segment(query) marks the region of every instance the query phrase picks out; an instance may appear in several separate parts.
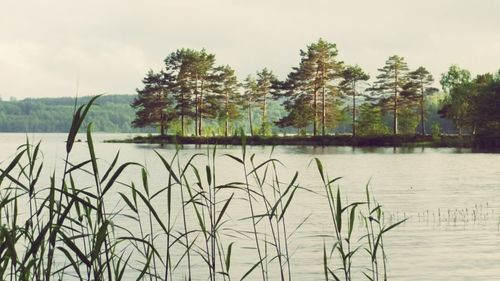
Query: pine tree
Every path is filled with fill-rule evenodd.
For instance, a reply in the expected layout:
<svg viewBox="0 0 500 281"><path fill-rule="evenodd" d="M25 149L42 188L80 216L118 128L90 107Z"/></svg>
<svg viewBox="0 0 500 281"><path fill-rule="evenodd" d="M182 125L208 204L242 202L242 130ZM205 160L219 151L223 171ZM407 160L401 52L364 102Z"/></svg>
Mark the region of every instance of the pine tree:
<svg viewBox="0 0 500 281"><path fill-rule="evenodd" d="M403 57L397 55L393 55L387 60L384 67L377 70L381 73L377 77L374 87L371 88L374 98L378 100L380 105L386 110L390 108L392 109L393 117L393 133L394 135L398 134L398 111L401 104L409 100L401 99L400 94L407 85L408 79L408 67Z"/></svg>
<svg viewBox="0 0 500 281"><path fill-rule="evenodd" d="M277 79L273 72L265 68L257 72L256 87L257 85L257 94L255 100L259 105L261 110L261 134L266 136L270 124L267 113L268 99L272 97L277 88Z"/></svg>
<svg viewBox="0 0 500 281"><path fill-rule="evenodd" d="M339 84L344 93L352 97L352 136L356 136L356 96L357 86L358 82L362 81L366 81L370 79L370 76L363 71L360 66L348 66L344 69L343 74L343 81Z"/></svg>
<svg viewBox="0 0 500 281"><path fill-rule="evenodd" d="M415 70L409 73L410 82L411 86L413 92L418 93L419 101L420 120L420 124L421 134L424 135L426 134L425 121L425 100L426 96L430 95L438 91L436 88L430 87L434 81L433 77L427 69L421 66Z"/></svg>
<svg viewBox="0 0 500 281"><path fill-rule="evenodd" d="M300 100L300 106L303 103L310 103L313 111L312 121L313 127L313 135L317 135L319 122L320 123L322 136L326 134L326 128L328 113L328 109L334 109L336 106L329 106L335 103L335 96L338 92L335 88L333 83L342 75L343 62L337 61L338 52L335 44L319 39L317 42L307 46L307 50L300 50L301 61L298 67L294 67L292 71L288 76L286 84L289 86L287 99L296 100ZM319 115L321 112L321 121L319 121Z"/></svg>
<svg viewBox="0 0 500 281"><path fill-rule="evenodd" d="M298 135L307 134L307 127L311 124L311 120L313 120L314 114L313 110L310 104L310 100L308 95L298 95L294 96L294 91L297 91L298 87L294 84L296 81L290 74L288 78L281 86L281 89L278 93L278 98L283 98L284 100L282 104L287 114L275 123L282 128L289 127L293 127L298 129Z"/></svg>
<svg viewBox="0 0 500 281"><path fill-rule="evenodd" d="M159 127L161 137L166 134L168 122L172 120L175 116L173 109L173 101L170 89L171 77L165 73L154 73L151 69L143 80L144 88L136 90L138 94L131 105L136 109L136 117L132 123L134 127L142 127L155 126Z"/></svg>
<svg viewBox="0 0 500 281"><path fill-rule="evenodd" d="M191 89L191 83L190 78L191 70L189 66L191 63L194 51L189 49L179 49L172 53L164 60L165 66L165 72L174 79L173 88L174 86L174 97L176 101L175 111L179 114L181 130L181 135L184 136L186 132L186 124L187 118L194 116L193 105L193 99Z"/></svg>
<svg viewBox="0 0 500 281"><path fill-rule="evenodd" d="M252 112L255 105L255 102L258 96L258 86L256 81L254 77L250 75L244 80L243 86L245 90L244 93L244 104L243 109L247 111L248 116L249 128L251 137L252 136L254 135L253 125L253 121Z"/></svg>
<svg viewBox="0 0 500 281"><path fill-rule="evenodd" d="M238 107L241 101L241 97L238 90L239 84L234 71L229 65L219 67L215 70L216 74L216 93L218 94L219 104L221 104L220 117L224 122L224 134L227 138L229 130L229 122L238 118L239 118L239 112Z"/></svg>
<svg viewBox="0 0 500 281"><path fill-rule="evenodd" d="M186 118L193 117L195 122L195 135L202 135L202 128L203 116L209 114L211 109L209 106L205 106L208 100L214 99L210 96L213 94L213 86L215 77L213 73L214 69L215 57L213 54L209 54L204 50L199 51L188 49L180 49L168 56L165 60L165 72L175 78L175 88L176 108L180 116L181 130L181 134L185 136L185 128Z"/></svg>
<svg viewBox="0 0 500 281"><path fill-rule="evenodd" d="M195 115L196 135L202 136L203 132L203 118L206 114L209 117L214 114L214 107L209 103L214 101L213 93L215 80L216 78L214 74L215 55L208 54L204 49L198 52L195 52L195 55L192 67L191 79L194 83L194 91L196 103L195 106Z"/></svg>

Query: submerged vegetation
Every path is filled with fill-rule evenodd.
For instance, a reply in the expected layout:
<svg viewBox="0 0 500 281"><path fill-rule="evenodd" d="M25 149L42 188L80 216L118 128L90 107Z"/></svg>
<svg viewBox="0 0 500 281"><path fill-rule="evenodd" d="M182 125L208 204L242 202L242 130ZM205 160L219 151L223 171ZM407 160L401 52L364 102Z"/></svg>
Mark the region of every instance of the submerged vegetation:
<svg viewBox="0 0 500 281"><path fill-rule="evenodd" d="M12 160L0 169L0 280L47 280L73 278L79 280L247 280L292 280L293 270L291 261L294 257L290 249L293 237L307 219L297 226L287 224L289 211L298 193L317 193L323 197L331 219L327 233L310 239L322 239L324 248L318 256L322 261L324 280L352 280L364 275L367 280L387 280L388 268L384 240L386 233L404 222L404 220L385 226L383 209L374 199L367 184L365 201L348 203L337 184L339 178L330 178L320 159L312 159L323 184L323 191L310 190L301 185L298 171L288 180L281 178L279 172L283 164L271 155L260 162L254 154L248 155L243 135L241 155L221 155L241 167L241 180L227 183L218 183L217 152L215 147L202 154L181 158L178 151L168 160L160 152L156 153L164 168L162 179L162 186L152 186L150 174L143 165L133 162L120 163L119 152L108 165L96 156L92 136L92 123L87 126L88 159L75 163L70 160L76 136L95 98L75 111L67 139L64 170L52 172L49 181L44 181L44 162L39 143L21 145ZM246 258L249 267L243 272L234 272L234 252L238 250L239 240L251 240L253 255ZM231 207L237 199L248 205L247 214L241 221L249 226L250 231L233 227L237 218L231 217ZM127 182L122 179L130 169L140 169L140 182ZM206 165L197 164L200 158L206 160ZM161 208L155 207L158 201L162 202Z"/></svg>

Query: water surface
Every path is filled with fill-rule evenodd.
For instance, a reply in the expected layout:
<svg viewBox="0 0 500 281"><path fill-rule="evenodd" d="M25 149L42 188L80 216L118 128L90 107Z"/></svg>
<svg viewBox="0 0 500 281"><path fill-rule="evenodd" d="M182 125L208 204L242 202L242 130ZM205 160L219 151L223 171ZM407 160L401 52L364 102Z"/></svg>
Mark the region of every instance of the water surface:
<svg viewBox="0 0 500 281"><path fill-rule="evenodd" d="M285 164L286 168L280 168L280 176L283 181L290 181L295 171L299 171L299 184L313 192L302 191L296 196L287 218L287 224L293 229L309 216L307 221L291 238L293 280L320 280L323 276L321 264L323 241L319 236L333 233L326 201L317 170L311 161L315 156L322 160L331 178L342 177L338 183L346 199L352 202L364 199L365 186L369 181L375 197L384 207L388 224L408 216L407 222L387 235L385 239L388 257L390 280L495 280L500 278L500 171L500 155L475 153L465 150L446 148L394 148L307 147L281 146L274 148L273 156ZM102 140L130 137L123 134L95 134L96 152L103 166L112 161L116 152L120 151L120 160L140 162L146 166L151 177L151 184L157 191L166 184L165 170L155 154L155 149L168 159L176 152L173 146L103 143ZM62 169L65 152L65 134L37 134L27 136L32 141L42 140L42 148L46 165L45 172L48 176L53 169ZM235 243L234 256L231 271L238 278L252 266L256 257L251 239L228 234L225 241ZM243 173L238 163L222 155L227 153L241 155L241 148L236 146L217 147L217 183L241 181ZM250 230L249 222L240 219L249 216L247 203L242 200L235 200L228 212L232 220L227 227L227 234L233 229ZM0 134L0 161L12 158L17 147L25 142L27 135L21 134ZM76 137L83 141L75 144L75 151L69 160L75 163L88 159L85 135ZM195 153L206 153L207 148L185 144L180 152L183 162ZM248 154L255 153L258 160L265 160L273 149L268 146L248 147ZM140 169L130 169L120 180L140 182ZM204 270L195 272L195 280L207 280L202 260L194 258L194 264ZM206 163L206 158L200 157L194 162L203 170ZM164 200L160 198L152 203L160 210L164 207ZM115 194L110 204L118 204L119 198ZM189 223L194 229L196 225L194 217L190 217ZM259 280L257 273L248 279ZM358 259L366 265L361 255Z"/></svg>

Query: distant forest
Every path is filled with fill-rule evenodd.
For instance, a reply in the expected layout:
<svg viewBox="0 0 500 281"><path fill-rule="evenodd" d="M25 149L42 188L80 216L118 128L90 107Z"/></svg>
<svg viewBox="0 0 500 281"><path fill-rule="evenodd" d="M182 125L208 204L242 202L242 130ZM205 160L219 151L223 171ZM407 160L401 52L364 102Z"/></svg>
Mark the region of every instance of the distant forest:
<svg viewBox="0 0 500 281"><path fill-rule="evenodd" d="M0 132L66 132L69 130L75 105L75 97L62 97L60 98L30 98L19 100L0 101ZM131 105L135 95L104 95L97 100L95 105L89 113L87 122L92 122L94 131L105 132L146 132L155 130L146 128L144 129L132 128L131 123L134 118L135 112ZM85 104L91 98L87 96L78 98L77 105Z"/></svg>

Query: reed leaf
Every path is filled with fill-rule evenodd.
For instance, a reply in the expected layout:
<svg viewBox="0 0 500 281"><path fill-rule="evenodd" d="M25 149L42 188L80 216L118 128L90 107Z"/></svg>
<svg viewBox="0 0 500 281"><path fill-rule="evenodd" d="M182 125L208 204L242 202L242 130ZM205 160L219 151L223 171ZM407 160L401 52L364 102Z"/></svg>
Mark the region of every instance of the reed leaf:
<svg viewBox="0 0 500 281"><path fill-rule="evenodd" d="M244 274L240 280L241 281L242 281L247 277L262 263L266 257L263 258L257 262Z"/></svg>
<svg viewBox="0 0 500 281"><path fill-rule="evenodd" d="M223 217L232 199L233 199L234 193L233 193L225 203L219 214L214 226L217 229L221 220Z"/></svg>

